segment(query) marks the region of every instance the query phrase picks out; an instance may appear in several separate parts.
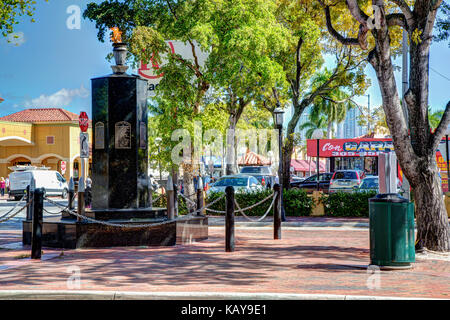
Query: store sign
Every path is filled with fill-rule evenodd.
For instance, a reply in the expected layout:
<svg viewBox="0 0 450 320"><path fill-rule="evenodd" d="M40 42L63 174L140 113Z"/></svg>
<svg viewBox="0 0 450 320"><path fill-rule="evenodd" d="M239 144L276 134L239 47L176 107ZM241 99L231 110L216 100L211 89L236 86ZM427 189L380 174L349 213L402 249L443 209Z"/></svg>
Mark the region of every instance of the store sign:
<svg viewBox="0 0 450 320"><path fill-rule="evenodd" d="M394 151L392 140L388 139L324 139L319 141L319 157L345 157L368 156L378 156L380 152ZM317 140L307 140L307 155L313 157L317 156Z"/></svg>
<svg viewBox="0 0 450 320"><path fill-rule="evenodd" d="M138 71L139 75L147 80L148 86L148 93L149 97L155 96L155 92L160 82L164 75L164 73L159 74L158 70L165 64L169 61L166 54L161 56L162 63L158 64L153 58L147 62L141 61ZM177 54L187 60L194 61L194 57L192 52L192 48L190 43L185 43L181 41L166 41L169 47L172 54ZM201 50L196 42L193 42L194 46L196 49L196 57L200 67L204 67L209 54Z"/></svg>

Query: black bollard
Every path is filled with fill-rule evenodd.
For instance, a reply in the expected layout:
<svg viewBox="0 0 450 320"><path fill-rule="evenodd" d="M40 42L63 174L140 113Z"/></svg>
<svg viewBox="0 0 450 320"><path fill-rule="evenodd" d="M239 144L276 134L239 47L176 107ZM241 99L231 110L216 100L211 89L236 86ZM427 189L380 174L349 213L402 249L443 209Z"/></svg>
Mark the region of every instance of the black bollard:
<svg viewBox="0 0 450 320"><path fill-rule="evenodd" d="M33 200L34 198L35 184L35 180L32 176L30 183L29 188L27 186L27 203L29 203L27 208L27 215L26 219L27 221L31 221L32 220L33 212L33 208L34 200L33 202L32 200L30 204L30 199Z"/></svg>
<svg viewBox="0 0 450 320"><path fill-rule="evenodd" d="M34 190L34 196L33 201L34 205L33 208L32 229L31 250L31 259L41 259L42 247L42 234L43 216L44 190L41 188Z"/></svg>
<svg viewBox="0 0 450 320"><path fill-rule="evenodd" d="M199 210L201 208L203 208L203 180L201 176L199 176L197 186L196 194L197 206L197 210ZM197 216L205 215L204 214L204 209L200 211L197 211Z"/></svg>
<svg viewBox="0 0 450 320"><path fill-rule="evenodd" d="M69 182L68 203L68 211L64 211L62 214L62 219L69 219L74 218L74 216L70 214L70 211L74 209L74 203L75 187L73 178L71 177Z"/></svg>
<svg viewBox="0 0 450 320"><path fill-rule="evenodd" d="M226 252L234 252L235 248L235 244L234 221L234 212L235 208L234 197L234 189L232 186L228 186L225 191L226 193L226 209L225 226L226 232L225 236L226 240Z"/></svg>
<svg viewBox="0 0 450 320"><path fill-rule="evenodd" d="M168 218L169 220L173 220L175 218L174 201L174 189L173 180L171 176L169 174L168 178L166 190L167 204L167 210Z"/></svg>
<svg viewBox="0 0 450 320"><path fill-rule="evenodd" d="M79 181L78 190L78 206L77 213L84 216L85 214L85 186L84 179L82 176ZM77 218L77 222L82 222L83 220L82 218L78 217Z"/></svg>
<svg viewBox="0 0 450 320"><path fill-rule="evenodd" d="M275 184L274 186L274 190L276 193L276 197L274 205L274 216L273 218L274 222L274 239L281 239L281 194L280 189L281 189L279 184Z"/></svg>
<svg viewBox="0 0 450 320"><path fill-rule="evenodd" d="M26 212L26 220L28 221L32 220L32 215L30 199L31 199L30 192L30 185L28 185L26 189L26 201L27 205Z"/></svg>
<svg viewBox="0 0 450 320"><path fill-rule="evenodd" d="M178 201L178 186L175 182L173 185L174 193L174 216L177 217L178 217L179 206Z"/></svg>

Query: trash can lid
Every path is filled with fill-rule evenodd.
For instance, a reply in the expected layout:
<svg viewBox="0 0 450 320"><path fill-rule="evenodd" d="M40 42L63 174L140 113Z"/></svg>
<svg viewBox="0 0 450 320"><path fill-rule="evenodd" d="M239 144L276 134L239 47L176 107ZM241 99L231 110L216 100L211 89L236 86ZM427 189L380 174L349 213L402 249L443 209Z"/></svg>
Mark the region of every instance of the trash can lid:
<svg viewBox="0 0 450 320"><path fill-rule="evenodd" d="M389 193L391 194L378 194L374 197L369 199L369 202L385 202L404 203L408 203L408 200L405 198L397 194Z"/></svg>

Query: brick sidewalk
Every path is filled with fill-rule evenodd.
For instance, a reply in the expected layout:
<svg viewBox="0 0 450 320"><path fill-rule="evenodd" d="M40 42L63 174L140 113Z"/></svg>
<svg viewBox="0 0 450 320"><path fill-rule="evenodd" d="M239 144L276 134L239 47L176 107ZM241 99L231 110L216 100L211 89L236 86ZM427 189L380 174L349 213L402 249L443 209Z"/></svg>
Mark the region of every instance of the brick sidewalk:
<svg viewBox="0 0 450 320"><path fill-rule="evenodd" d="M70 275L70 267L79 267L81 272L81 290L88 290L160 292L199 292L282 293L409 297L418 298L450 298L450 261L417 259L413 269L400 271L382 271L379 280L380 288L369 289L367 284L373 283L374 275L368 274L366 267L369 262L369 235L367 230L302 230L283 230L282 240L272 240L272 229L262 229L236 228L236 253L224 253L224 229L220 227L210 228L210 240L185 246L148 248L143 247L71 250L64 251L63 256L44 261L32 261L17 258L21 255L28 255L30 250L0 250L0 290L67 290L67 280ZM10 231L0 234L0 244L20 241L20 232ZM44 249L45 254L58 254L62 251ZM1 266L19 264L14 267L2 270Z"/></svg>

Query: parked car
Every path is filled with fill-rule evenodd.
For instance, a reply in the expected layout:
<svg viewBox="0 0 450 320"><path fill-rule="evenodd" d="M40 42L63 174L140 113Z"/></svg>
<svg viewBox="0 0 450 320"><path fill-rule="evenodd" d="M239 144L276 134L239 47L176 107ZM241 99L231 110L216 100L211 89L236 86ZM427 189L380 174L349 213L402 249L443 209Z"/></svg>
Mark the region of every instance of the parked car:
<svg viewBox="0 0 450 320"><path fill-rule="evenodd" d="M51 170L29 169L31 170L17 171L13 172L9 175L10 183L10 195L14 197L15 200L20 200L25 193L27 186L30 185L32 176L35 180L35 184L36 188L44 188L44 191L47 196L60 196L65 199L68 194L68 185L66 180L59 172Z"/></svg>
<svg viewBox="0 0 450 320"><path fill-rule="evenodd" d="M264 186L267 188L270 188L274 186L275 182L275 177L272 172L270 167L268 166L245 166L247 167L242 167L240 171L240 174L253 176L254 177Z"/></svg>
<svg viewBox="0 0 450 320"><path fill-rule="evenodd" d="M329 191L330 193L341 192L353 192L355 187L358 187L365 176L363 171L355 170L339 170L334 173L332 178L330 182Z"/></svg>
<svg viewBox="0 0 450 320"><path fill-rule="evenodd" d="M317 190L317 174L316 174L307 178L302 181L292 181L290 185L291 185L291 188L296 188L303 189L307 192L312 192L316 190ZM321 173L319 176L319 190L328 193L329 186L330 184L330 180L333 174L331 173Z"/></svg>
<svg viewBox="0 0 450 320"><path fill-rule="evenodd" d="M211 187L207 192L209 193L214 192L225 192L226 187L231 186L235 188L235 192L240 192L245 193L262 191L264 188L261 184L256 178L252 176L239 174L240 175L236 175L224 176L218 179L218 181L214 183Z"/></svg>
<svg viewBox="0 0 450 320"><path fill-rule="evenodd" d="M354 187L355 191L358 192L365 192L374 191L378 193L379 193L379 178L376 176L369 176L365 178L364 178L360 184L359 186Z"/></svg>

